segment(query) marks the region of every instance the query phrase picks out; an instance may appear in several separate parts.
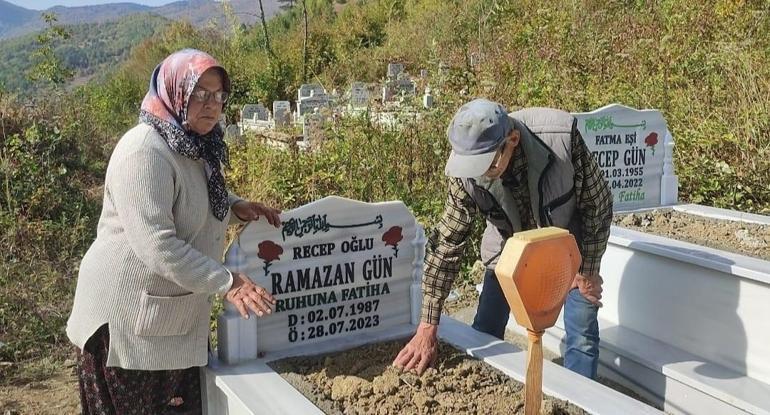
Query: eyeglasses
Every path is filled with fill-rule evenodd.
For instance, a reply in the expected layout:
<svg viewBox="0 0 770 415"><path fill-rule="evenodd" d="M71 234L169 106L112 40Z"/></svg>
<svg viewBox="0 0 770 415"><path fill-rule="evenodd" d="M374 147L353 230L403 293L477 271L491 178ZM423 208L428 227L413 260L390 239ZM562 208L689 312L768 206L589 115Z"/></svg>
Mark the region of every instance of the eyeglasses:
<svg viewBox="0 0 770 415"><path fill-rule="evenodd" d="M203 103L208 102L213 98L214 101L218 103L225 103L229 97L229 93L224 91L218 91L214 92L203 89L197 89L192 92L191 97L197 101Z"/></svg>

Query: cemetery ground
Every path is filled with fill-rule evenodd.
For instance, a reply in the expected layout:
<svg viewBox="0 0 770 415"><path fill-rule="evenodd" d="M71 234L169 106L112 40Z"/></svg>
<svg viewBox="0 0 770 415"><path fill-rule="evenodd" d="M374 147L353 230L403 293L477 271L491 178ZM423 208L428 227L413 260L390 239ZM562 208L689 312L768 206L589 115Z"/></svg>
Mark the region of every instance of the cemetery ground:
<svg viewBox="0 0 770 415"><path fill-rule="evenodd" d="M10 362L0 362L0 414L56 414L79 413L79 402L74 367L73 355L63 351L59 355L19 364L21 367L12 368ZM616 214L614 220L616 225L734 252L770 260L770 226L712 219L667 209L658 209L652 211ZM459 299L446 303L445 312L468 324L473 320L478 297L475 286L481 281L482 274L479 262L464 279L456 284ZM379 353L385 361L391 361L398 349L398 344L373 346L361 350L380 350L370 356L350 355L347 359L351 361L368 361ZM495 396L497 400L512 399L520 393L518 386L506 379ZM465 359L457 359L460 364L453 370L470 370L474 373L492 370L479 368ZM526 339L509 331L505 339L526 350ZM385 363L376 367L381 369L382 382L394 375ZM600 379L601 382L639 399L634 393L605 379ZM560 363L559 358L545 349L544 358ZM443 346L447 354L443 359L450 359L456 352ZM409 382L409 375L401 374L405 382ZM327 377L331 372L327 369Z"/></svg>

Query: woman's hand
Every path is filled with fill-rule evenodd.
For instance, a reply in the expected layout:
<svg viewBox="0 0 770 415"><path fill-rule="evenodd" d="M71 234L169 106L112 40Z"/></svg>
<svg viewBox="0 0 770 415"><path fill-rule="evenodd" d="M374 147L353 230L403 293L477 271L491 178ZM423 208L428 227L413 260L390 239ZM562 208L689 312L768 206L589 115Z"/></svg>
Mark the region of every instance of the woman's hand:
<svg viewBox="0 0 770 415"><path fill-rule="evenodd" d="M268 207L260 203L241 200L235 203L230 208L237 217L244 221L254 221L258 220L260 216L264 216L270 224L278 228L281 223L279 215L281 210Z"/></svg>
<svg viewBox="0 0 770 415"><path fill-rule="evenodd" d="M233 304L245 320L249 318L248 311L249 309L258 316L261 316L272 313L271 306L275 304L275 298L264 288L255 284L244 274L237 272L232 272L233 278L233 283L230 289L225 295L225 300Z"/></svg>

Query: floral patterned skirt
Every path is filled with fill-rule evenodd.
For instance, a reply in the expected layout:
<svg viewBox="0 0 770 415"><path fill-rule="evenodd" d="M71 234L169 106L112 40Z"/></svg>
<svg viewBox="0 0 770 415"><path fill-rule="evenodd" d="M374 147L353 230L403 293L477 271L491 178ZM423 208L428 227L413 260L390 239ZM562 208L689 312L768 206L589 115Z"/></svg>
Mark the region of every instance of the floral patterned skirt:
<svg viewBox="0 0 770 415"><path fill-rule="evenodd" d="M84 415L109 414L119 415L130 414L201 414L200 367L192 367L187 369L154 371L132 370L106 366L109 347L109 331L107 325L103 325L90 338L82 351L76 348L77 358L77 368L82 410Z"/></svg>

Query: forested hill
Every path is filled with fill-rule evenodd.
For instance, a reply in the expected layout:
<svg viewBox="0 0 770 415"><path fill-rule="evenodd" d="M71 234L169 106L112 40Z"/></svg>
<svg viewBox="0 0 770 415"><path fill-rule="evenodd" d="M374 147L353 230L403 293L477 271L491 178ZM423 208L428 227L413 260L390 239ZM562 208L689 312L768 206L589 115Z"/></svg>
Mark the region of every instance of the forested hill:
<svg viewBox="0 0 770 415"><path fill-rule="evenodd" d="M0 0L0 38L4 37L8 34L13 33L16 29L38 17L39 13L13 4L6 1Z"/></svg>
<svg viewBox="0 0 770 415"><path fill-rule="evenodd" d="M132 48L145 39L159 32L169 23L169 19L148 13L142 13L128 16L115 21L67 26L71 34L71 39L54 41L54 54L63 61L64 65L74 71L74 83L82 83L95 75L106 73L112 68L122 63L127 57ZM33 82L27 76L35 62L34 51L40 47L35 33L0 42L0 86L9 91L29 92Z"/></svg>
<svg viewBox="0 0 770 415"><path fill-rule="evenodd" d="M143 12L150 13L173 20L184 19L197 26L202 26L211 21L222 23L225 19L222 2L213 0L183 0L156 7L145 6L129 2L117 2L109 4L73 7L56 6L43 11L56 14L61 24L99 23L117 19L129 15ZM40 18L41 12L20 7L3 0L0 0L0 39L14 37L44 29L46 25L44 21ZM250 24L256 21L259 14L257 0L228 0L227 3L240 23ZM262 0L267 18L279 12L279 0Z"/></svg>

